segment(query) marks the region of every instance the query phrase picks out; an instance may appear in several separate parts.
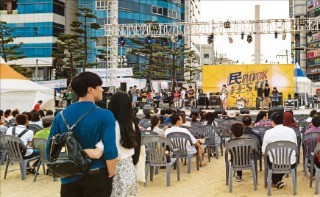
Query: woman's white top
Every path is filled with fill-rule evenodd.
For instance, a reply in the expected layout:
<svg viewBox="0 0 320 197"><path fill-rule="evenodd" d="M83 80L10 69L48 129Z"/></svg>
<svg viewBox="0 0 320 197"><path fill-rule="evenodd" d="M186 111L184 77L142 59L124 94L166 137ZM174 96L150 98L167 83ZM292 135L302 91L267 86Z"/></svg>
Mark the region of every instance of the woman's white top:
<svg viewBox="0 0 320 197"><path fill-rule="evenodd" d="M191 127L191 122L189 121L185 121L187 122L182 125L184 126Z"/></svg>
<svg viewBox="0 0 320 197"><path fill-rule="evenodd" d="M120 129L118 122L116 120L116 144L118 151L118 159L121 160L132 156L133 154L134 156L134 148L128 149L125 148L121 146L120 141L121 138ZM96 147L102 150L104 150L104 146L101 140L96 144Z"/></svg>

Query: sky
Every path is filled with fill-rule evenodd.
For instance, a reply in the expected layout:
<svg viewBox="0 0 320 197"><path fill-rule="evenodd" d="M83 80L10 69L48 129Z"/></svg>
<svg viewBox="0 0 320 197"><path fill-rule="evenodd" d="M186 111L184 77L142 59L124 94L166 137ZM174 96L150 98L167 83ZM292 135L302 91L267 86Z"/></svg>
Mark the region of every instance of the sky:
<svg viewBox="0 0 320 197"><path fill-rule="evenodd" d="M233 1L226 0L222 1L216 0L201 0L201 16L200 21L209 21L246 20L254 20L255 14L255 5L260 5L260 19L289 19L289 0L275 0L245 1L241 0ZM239 36L232 36L233 40L232 44L228 43L228 36L215 36L215 49L218 54L225 54L227 58L246 64L254 62L254 41L249 44L247 43L246 38L242 41L239 34ZM289 58L289 64L291 60L290 55L291 46L290 48L290 36L288 33L286 40L281 40L281 33L276 40L273 35L275 34L261 35L261 55L262 53L261 61L263 64L266 60L269 62L273 62L286 63L286 58L281 56L286 54L285 50L288 50ZM205 44L207 39L206 37L201 38L201 43ZM276 56L280 54L280 57Z"/></svg>

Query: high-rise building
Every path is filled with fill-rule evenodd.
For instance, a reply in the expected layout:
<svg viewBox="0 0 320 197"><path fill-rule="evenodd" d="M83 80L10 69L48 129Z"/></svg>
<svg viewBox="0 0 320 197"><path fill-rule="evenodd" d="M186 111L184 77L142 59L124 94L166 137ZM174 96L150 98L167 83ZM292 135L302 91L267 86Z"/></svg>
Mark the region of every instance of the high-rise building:
<svg viewBox="0 0 320 197"><path fill-rule="evenodd" d="M38 0L6 0L5 2L1 1L0 8L0 20L7 22L8 26L14 28L13 35L19 37L13 41L16 43L23 42L21 50L27 58L9 62L9 64L18 64L24 67L31 67L38 71L38 73L33 75L34 80L51 80L52 64L53 60L51 56L55 42L59 34L65 31L66 18L65 9L65 1L57 0L42 0L40 4Z"/></svg>
<svg viewBox="0 0 320 197"><path fill-rule="evenodd" d="M200 15L200 0L170 0L172 1L164 0L119 0L115 5L119 6L115 9L118 10L118 24L144 23L148 21L153 21L159 23L165 23L186 22L188 21L197 22ZM146 64L145 58L137 57L138 56L128 55L126 51L133 46L127 38L124 45L120 45L120 37L117 41L119 46L118 48L117 61L119 65L113 65L113 67L131 67L136 69ZM87 7L95 11L97 17L96 22L102 26L102 25L110 23L109 18L110 16L108 12L111 8L107 6L112 4L108 4L106 0L97 1L91 0L79 0L79 7ZM190 37L185 37L176 44L186 44L199 55L199 49L195 48L195 44L200 42L200 36L194 36ZM91 42L90 44L91 50L89 56L89 61L94 62L100 62L99 67L106 67L106 64L97 59L95 55L98 53L99 44ZM101 30L95 32L96 37L103 37L105 32L102 28ZM178 78L183 79L183 71L178 74ZM169 36L167 40L171 40ZM174 39L178 40L178 36Z"/></svg>
<svg viewBox="0 0 320 197"><path fill-rule="evenodd" d="M313 81L320 81L320 32L309 31L308 33L307 31L307 54L306 73L308 77L309 78ZM308 0L307 3L307 17L312 18L316 17L320 17L320 1ZM316 25L318 24L313 24Z"/></svg>

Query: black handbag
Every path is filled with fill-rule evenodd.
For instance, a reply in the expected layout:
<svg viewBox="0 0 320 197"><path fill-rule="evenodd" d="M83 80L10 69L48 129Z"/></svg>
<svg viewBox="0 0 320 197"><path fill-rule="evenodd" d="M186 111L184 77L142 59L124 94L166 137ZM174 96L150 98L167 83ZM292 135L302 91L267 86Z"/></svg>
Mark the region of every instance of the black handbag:
<svg viewBox="0 0 320 197"><path fill-rule="evenodd" d="M52 136L49 140L49 164L47 164L48 168L50 169L52 173L54 178L64 178L71 177L77 175L81 175L89 170L91 164L91 160L82 148L80 144L76 139L73 134L72 130L82 119L96 108L93 108L80 117L78 121L70 127L66 121L62 111L61 114L62 119L66 125L68 132L63 133Z"/></svg>

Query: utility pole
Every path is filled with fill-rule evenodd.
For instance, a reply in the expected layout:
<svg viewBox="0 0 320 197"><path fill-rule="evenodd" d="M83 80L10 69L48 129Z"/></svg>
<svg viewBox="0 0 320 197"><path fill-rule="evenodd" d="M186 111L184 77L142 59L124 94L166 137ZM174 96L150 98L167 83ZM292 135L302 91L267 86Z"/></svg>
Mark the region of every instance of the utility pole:
<svg viewBox="0 0 320 197"><path fill-rule="evenodd" d="M36 59L36 68L35 73L36 71L35 76L37 82L38 80L38 59Z"/></svg>

